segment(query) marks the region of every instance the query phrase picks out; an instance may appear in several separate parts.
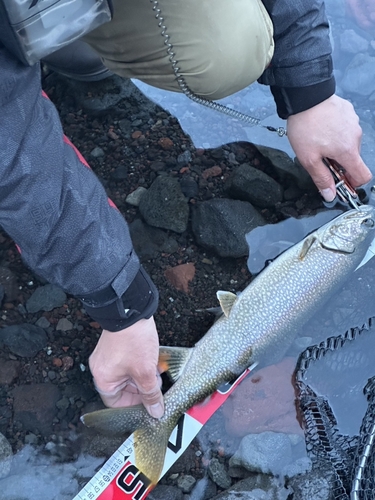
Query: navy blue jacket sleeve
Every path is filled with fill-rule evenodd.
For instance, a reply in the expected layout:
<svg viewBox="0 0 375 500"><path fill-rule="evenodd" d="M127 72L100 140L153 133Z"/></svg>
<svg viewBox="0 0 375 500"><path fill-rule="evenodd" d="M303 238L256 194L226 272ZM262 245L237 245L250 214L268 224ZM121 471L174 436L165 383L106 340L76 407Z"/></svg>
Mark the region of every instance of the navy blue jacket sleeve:
<svg viewBox="0 0 375 500"><path fill-rule="evenodd" d="M115 331L124 328L142 317L149 317L157 308L157 292L145 272L141 270L138 258L134 252L127 225L122 215L107 196L103 187L84 159L64 135L58 114L53 104L41 91L40 66L26 67L4 48L0 46L0 152L0 225L12 238L19 247L23 260L37 275L59 286L69 293L82 299L94 319L100 319L103 327Z"/></svg>
<svg viewBox="0 0 375 500"><path fill-rule="evenodd" d="M262 0L272 20L274 28L275 51L271 63L259 80L262 83L270 86L276 102L279 115L283 118L310 108L331 96L335 91L335 85L331 53L332 51L329 34L329 28L323 0Z"/></svg>

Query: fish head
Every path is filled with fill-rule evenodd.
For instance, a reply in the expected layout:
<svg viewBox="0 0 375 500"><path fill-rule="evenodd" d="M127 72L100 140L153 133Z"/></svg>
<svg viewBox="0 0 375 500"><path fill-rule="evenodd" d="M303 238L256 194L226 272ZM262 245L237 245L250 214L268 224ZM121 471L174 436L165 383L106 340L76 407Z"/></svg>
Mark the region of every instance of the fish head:
<svg viewBox="0 0 375 500"><path fill-rule="evenodd" d="M345 212L322 227L319 237L320 244L326 249L342 253L351 254L357 251L365 251L368 247L375 236L374 232L375 226L375 207L368 205L361 205L359 209L355 209Z"/></svg>

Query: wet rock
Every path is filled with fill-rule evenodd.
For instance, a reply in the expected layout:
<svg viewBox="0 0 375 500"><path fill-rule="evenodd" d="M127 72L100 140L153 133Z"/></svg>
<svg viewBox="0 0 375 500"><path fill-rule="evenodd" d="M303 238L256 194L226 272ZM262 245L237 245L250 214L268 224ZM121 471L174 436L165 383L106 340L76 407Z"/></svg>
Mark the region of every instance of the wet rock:
<svg viewBox="0 0 375 500"><path fill-rule="evenodd" d="M178 487L182 492L187 494L191 492L196 482L196 480L193 476L189 475L181 475L177 480L177 485Z"/></svg>
<svg viewBox="0 0 375 500"><path fill-rule="evenodd" d="M208 473L214 483L218 485L222 489L228 489L231 485L232 481L224 465L216 458L212 458L208 466Z"/></svg>
<svg viewBox="0 0 375 500"><path fill-rule="evenodd" d="M49 435L52 431L52 422L57 412L56 403L61 398L60 391L57 386L50 383L39 384L21 385L13 389L14 404L13 402L14 420L20 422L23 426L24 430L39 433L45 436Z"/></svg>
<svg viewBox="0 0 375 500"><path fill-rule="evenodd" d="M13 360L6 360L0 359L0 385L10 385L16 380L19 375L21 368L21 363L17 361Z"/></svg>
<svg viewBox="0 0 375 500"><path fill-rule="evenodd" d="M99 467L106 461L101 458L96 458L88 455L80 454L76 460L73 465L76 470L77 474L76 475L80 478L84 478L91 481L92 478L99 469Z"/></svg>
<svg viewBox="0 0 375 500"><path fill-rule="evenodd" d="M238 449L234 455L230 458L229 463L231 467L242 467L252 472L259 472L265 474L271 474L274 476L286 476L291 477L293 471L306 472L306 468L311 468L311 463L309 460L296 463L294 455L292 444L290 437L286 434L270 432L265 432L260 434L248 435L243 438ZM295 464L295 469L291 468L292 464ZM307 457L298 457L298 459Z"/></svg>
<svg viewBox="0 0 375 500"><path fill-rule="evenodd" d="M260 145L255 145L259 152L272 163L274 168L280 177L280 181L284 182L287 176L291 176L295 181L300 189L311 189L314 185L309 175L301 165L293 160L288 154L281 150Z"/></svg>
<svg viewBox="0 0 375 500"><path fill-rule="evenodd" d="M230 477L238 479L243 479L248 477L252 475L252 472L249 471L241 467L233 466L229 466L228 469L228 473L230 476Z"/></svg>
<svg viewBox="0 0 375 500"><path fill-rule="evenodd" d="M49 500L53 499L60 500L71 500L80 490L77 479L83 484L93 477L95 473L104 462L105 460L83 455L80 455L74 463L66 463L62 464L56 463L56 457L52 457L47 453L41 454L39 450L34 447L26 445L23 449L15 454L13 458L13 462L10 476L4 480L0 480L1 500Z"/></svg>
<svg viewBox="0 0 375 500"><path fill-rule="evenodd" d="M291 478L310 472L312 468L312 463L309 457L301 457L291 464L284 467L283 471L283 475L287 478Z"/></svg>
<svg viewBox="0 0 375 500"><path fill-rule="evenodd" d="M173 237L169 237L164 231L144 224L140 219L135 219L129 226L131 236L134 248L141 262L158 257L159 254L163 252L168 253L173 253L177 250L179 245Z"/></svg>
<svg viewBox="0 0 375 500"><path fill-rule="evenodd" d="M243 164L234 169L232 176L229 181L227 187L228 194L233 198L249 202L258 207L262 208L273 207L277 203L283 201L283 189L279 183L263 172L255 168L248 164Z"/></svg>
<svg viewBox="0 0 375 500"><path fill-rule="evenodd" d="M363 122L361 126L363 133L363 138L361 148L361 155L366 163L366 164L370 163L374 156L375 150L375 136L373 127L369 123ZM370 99L375 99L375 95L373 94ZM370 105L373 107L373 104Z"/></svg>
<svg viewBox="0 0 375 500"><path fill-rule="evenodd" d="M41 287L37 288L31 296L26 303L26 308L29 313L35 313L41 311L50 311L57 307L61 307L65 303L66 299L66 295L63 290L55 285L51 284L48 284Z"/></svg>
<svg viewBox="0 0 375 500"><path fill-rule="evenodd" d="M146 193L147 189L141 186L140 186L127 196L125 201L130 205L138 207L140 203L142 196Z"/></svg>
<svg viewBox="0 0 375 500"><path fill-rule="evenodd" d="M25 437L25 441L24 439L25 444L34 445L34 446L38 444L39 439L38 438L35 434L30 432Z"/></svg>
<svg viewBox="0 0 375 500"><path fill-rule="evenodd" d="M9 326L0 330L0 342L8 347L12 353L22 357L32 357L34 356L47 345L47 336L45 331L40 327L26 323L22 324Z"/></svg>
<svg viewBox="0 0 375 500"><path fill-rule="evenodd" d="M183 492L178 488L174 486L161 485L157 485L154 490L153 489L147 498L150 500L183 500Z"/></svg>
<svg viewBox="0 0 375 500"><path fill-rule="evenodd" d="M0 284L0 305L2 304L5 294L5 290L4 286Z"/></svg>
<svg viewBox="0 0 375 500"><path fill-rule="evenodd" d="M0 267L0 285L2 285L5 294L6 300L11 301L16 300L19 293L18 285L17 283L17 279L13 272L9 269L5 267Z"/></svg>
<svg viewBox="0 0 375 500"><path fill-rule="evenodd" d="M165 176L159 176L153 183L142 198L139 207L140 211L144 219L149 225L165 229L169 229L182 234L187 228L189 213L189 208L187 200L181 190L178 180L174 178Z"/></svg>
<svg viewBox="0 0 375 500"><path fill-rule="evenodd" d="M329 500L333 498L333 493L335 481L333 474L329 475L327 471L315 470L307 474L297 476L292 478L287 484L293 489L293 498L300 500Z"/></svg>
<svg viewBox="0 0 375 500"><path fill-rule="evenodd" d="M231 435L237 437L243 437L248 434L269 431L290 433L303 435L303 432L297 420L295 405L295 395L293 386L291 382L291 378L294 371L296 362L294 358L287 357L278 364L265 367L259 370L253 375L249 375L239 386L224 404L222 409L225 420L226 431Z"/></svg>
<svg viewBox="0 0 375 500"><path fill-rule="evenodd" d="M193 279L195 275L195 267L193 263L188 263L180 265L167 269L165 272L165 276L168 282L175 288L180 291L187 293L189 293L189 284Z"/></svg>
<svg viewBox="0 0 375 500"><path fill-rule="evenodd" d="M238 200L220 199L215 199L197 203L192 212L192 229L195 237L198 244L215 252L222 257L240 257L248 255L248 247L245 236L249 232L256 227L266 224L263 218L258 212L250 203Z"/></svg>
<svg viewBox="0 0 375 500"><path fill-rule="evenodd" d="M0 433L0 479L5 477L9 474L11 467L13 454L12 449L10 444L3 434Z"/></svg>
<svg viewBox="0 0 375 500"><path fill-rule="evenodd" d="M342 51L346 53L352 54L356 54L362 52L366 52L368 49L370 44L365 38L356 33L353 29L343 31L340 37L340 46Z"/></svg>
<svg viewBox="0 0 375 500"><path fill-rule="evenodd" d="M78 493L79 489L78 481L75 478L74 470L70 464L62 466L54 466L46 465L31 467L27 467L26 470L22 470L22 474L11 475L4 479L0 480L1 499L5 500L51 500L52 498L62 500L70 500Z"/></svg>
<svg viewBox="0 0 375 500"><path fill-rule="evenodd" d="M71 462L74 457L75 453L72 446L71 442L64 443L64 442L55 443L50 441L45 446L45 452L49 454L53 459L54 463L62 463Z"/></svg>
<svg viewBox="0 0 375 500"><path fill-rule="evenodd" d="M213 498L217 493L217 488L214 482L212 482L208 477L204 477L200 480L198 480L192 491L190 496L190 500L208 500Z"/></svg>
<svg viewBox="0 0 375 500"><path fill-rule="evenodd" d="M341 86L345 91L358 94L362 96L370 96L375 90L375 57L371 57L370 55L360 53L355 56L347 67L343 78L341 82Z"/></svg>
<svg viewBox="0 0 375 500"><path fill-rule="evenodd" d="M212 498L212 500L287 500L290 498L291 490L284 487L278 480L267 475L257 474L238 482L226 491Z"/></svg>

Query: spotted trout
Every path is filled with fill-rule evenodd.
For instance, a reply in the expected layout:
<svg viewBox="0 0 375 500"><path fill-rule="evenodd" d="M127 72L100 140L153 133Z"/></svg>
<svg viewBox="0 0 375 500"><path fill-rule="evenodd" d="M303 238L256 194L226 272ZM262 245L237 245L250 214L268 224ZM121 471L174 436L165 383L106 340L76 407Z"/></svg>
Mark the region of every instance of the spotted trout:
<svg viewBox="0 0 375 500"><path fill-rule="evenodd" d="M229 292L219 291L217 294L223 314L193 348L161 347L159 360L162 366L166 367L175 382L165 394L165 414L159 419L152 418L142 406L101 410L87 414L82 417L83 424L101 431L120 433L134 432L134 443L136 467L151 480L152 484L156 484L162 471L169 436L184 412L213 393L220 384L231 381L253 364L265 365L283 356L303 326L340 287L361 262L374 236L373 229L375 225L375 207L364 205L357 210L348 211L326 224L280 255L257 276L252 281L239 296Z"/></svg>

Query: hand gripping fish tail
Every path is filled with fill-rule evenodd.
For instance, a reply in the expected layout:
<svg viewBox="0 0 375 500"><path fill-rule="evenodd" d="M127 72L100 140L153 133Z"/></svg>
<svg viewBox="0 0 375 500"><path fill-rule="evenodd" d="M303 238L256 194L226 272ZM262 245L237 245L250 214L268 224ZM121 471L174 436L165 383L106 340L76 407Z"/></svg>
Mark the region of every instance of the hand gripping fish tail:
<svg viewBox="0 0 375 500"><path fill-rule="evenodd" d="M85 425L105 432L125 433L134 431L133 440L135 456L135 466L155 485L161 476L169 437L180 418L194 406L212 394L222 384L234 379L255 362L261 366L279 361L284 356L302 327L333 295L353 273L361 262L374 236L375 216L375 207L362 205L357 208L344 213L315 231L300 242L284 252L255 277L240 295L222 292L218 296L224 313L211 327L201 340L192 349L182 348L162 347L160 351L161 366L170 371L175 382L165 394L165 412L162 418L156 419L149 416L143 407L122 408L101 410L81 417Z"/></svg>

